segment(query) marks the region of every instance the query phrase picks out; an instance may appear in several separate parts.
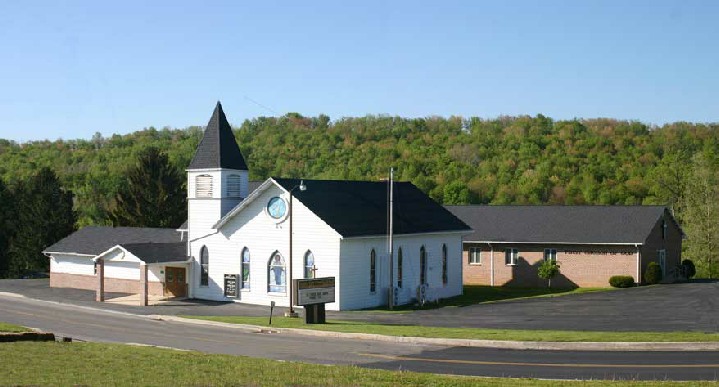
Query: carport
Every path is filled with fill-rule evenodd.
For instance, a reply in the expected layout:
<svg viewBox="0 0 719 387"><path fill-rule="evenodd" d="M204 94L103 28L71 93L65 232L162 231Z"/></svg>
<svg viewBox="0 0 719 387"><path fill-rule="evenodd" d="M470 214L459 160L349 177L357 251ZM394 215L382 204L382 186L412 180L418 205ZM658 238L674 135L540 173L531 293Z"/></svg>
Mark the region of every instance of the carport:
<svg viewBox="0 0 719 387"><path fill-rule="evenodd" d="M97 283L96 288L96 301L101 302L105 301L105 292L113 292L132 293L140 295L139 306L148 306L148 295L160 296L167 298L181 298L187 296L187 281L190 258L186 254L186 243L128 243L116 245L93 258Z"/></svg>

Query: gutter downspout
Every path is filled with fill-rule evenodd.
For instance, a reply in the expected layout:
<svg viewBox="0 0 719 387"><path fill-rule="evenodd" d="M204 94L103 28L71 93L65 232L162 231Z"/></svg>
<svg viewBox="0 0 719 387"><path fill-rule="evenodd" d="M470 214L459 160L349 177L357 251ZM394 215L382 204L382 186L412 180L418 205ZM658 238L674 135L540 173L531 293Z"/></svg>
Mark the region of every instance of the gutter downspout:
<svg viewBox="0 0 719 387"><path fill-rule="evenodd" d="M490 248L490 286L495 286L494 275L494 254L493 247L491 243L488 243L488 244Z"/></svg>
<svg viewBox="0 0 719 387"><path fill-rule="evenodd" d="M641 256L639 252L639 245L640 244L636 243L634 245L637 249L637 286L642 283L642 276L641 278L642 273L642 269Z"/></svg>

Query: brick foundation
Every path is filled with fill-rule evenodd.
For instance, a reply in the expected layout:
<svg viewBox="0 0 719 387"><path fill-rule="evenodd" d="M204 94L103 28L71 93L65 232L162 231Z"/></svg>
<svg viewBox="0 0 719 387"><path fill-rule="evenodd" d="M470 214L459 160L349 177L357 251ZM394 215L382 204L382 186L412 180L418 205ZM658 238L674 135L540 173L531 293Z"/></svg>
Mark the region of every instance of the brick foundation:
<svg viewBox="0 0 719 387"><path fill-rule="evenodd" d="M96 291L97 279L95 275L87 275L60 273L52 272L50 276L50 287L63 288L72 288ZM140 294L140 280L134 280L111 278L104 278L104 292ZM148 282L148 294L154 296L164 296L164 287L162 282Z"/></svg>

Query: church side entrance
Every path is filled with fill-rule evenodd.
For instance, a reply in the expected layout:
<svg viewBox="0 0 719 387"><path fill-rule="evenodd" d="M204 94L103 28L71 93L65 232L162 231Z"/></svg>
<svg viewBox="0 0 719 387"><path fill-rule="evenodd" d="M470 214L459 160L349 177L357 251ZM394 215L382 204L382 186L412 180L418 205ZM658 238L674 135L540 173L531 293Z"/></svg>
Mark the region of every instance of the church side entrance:
<svg viewBox="0 0 719 387"><path fill-rule="evenodd" d="M165 282L166 296L175 297L187 297L186 268L171 267L165 267Z"/></svg>

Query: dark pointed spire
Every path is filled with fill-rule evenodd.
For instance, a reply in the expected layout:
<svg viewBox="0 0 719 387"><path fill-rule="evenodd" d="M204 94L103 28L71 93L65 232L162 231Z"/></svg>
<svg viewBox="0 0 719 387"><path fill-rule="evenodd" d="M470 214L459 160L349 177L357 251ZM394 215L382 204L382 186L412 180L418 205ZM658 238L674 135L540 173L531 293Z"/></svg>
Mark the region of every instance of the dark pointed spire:
<svg viewBox="0 0 719 387"><path fill-rule="evenodd" d="M240 170L248 170L247 166L234 137L231 127L222 109L221 103L218 101L215 109L205 131L202 139L190 164L188 169L205 169L222 168Z"/></svg>

